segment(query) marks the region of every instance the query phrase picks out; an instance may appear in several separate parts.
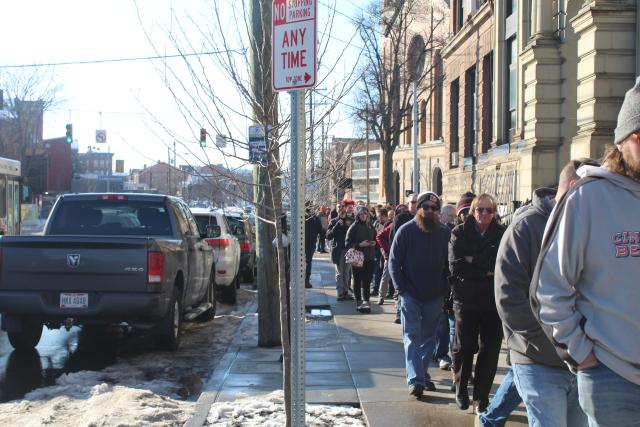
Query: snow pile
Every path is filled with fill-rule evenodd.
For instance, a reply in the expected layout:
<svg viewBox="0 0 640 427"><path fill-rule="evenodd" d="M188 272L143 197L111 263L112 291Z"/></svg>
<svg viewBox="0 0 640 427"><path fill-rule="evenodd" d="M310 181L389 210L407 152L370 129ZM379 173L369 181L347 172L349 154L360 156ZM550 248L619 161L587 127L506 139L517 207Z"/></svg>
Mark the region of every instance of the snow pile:
<svg viewBox="0 0 640 427"><path fill-rule="evenodd" d="M276 391L262 397L245 397L232 402L224 402L212 404L207 421L207 425L212 427L243 426L251 427L253 426L278 427L286 424L286 418L283 395L282 391ZM345 406L306 405L306 425L311 427L350 426L365 426L362 416L362 411L357 408Z"/></svg>

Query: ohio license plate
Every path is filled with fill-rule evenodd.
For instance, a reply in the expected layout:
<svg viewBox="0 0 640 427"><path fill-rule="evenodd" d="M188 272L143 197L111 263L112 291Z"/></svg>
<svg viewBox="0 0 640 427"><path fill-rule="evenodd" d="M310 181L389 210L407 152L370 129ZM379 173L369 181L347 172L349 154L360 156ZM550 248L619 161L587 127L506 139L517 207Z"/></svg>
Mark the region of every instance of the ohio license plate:
<svg viewBox="0 0 640 427"><path fill-rule="evenodd" d="M60 293L60 308L88 308L88 293Z"/></svg>

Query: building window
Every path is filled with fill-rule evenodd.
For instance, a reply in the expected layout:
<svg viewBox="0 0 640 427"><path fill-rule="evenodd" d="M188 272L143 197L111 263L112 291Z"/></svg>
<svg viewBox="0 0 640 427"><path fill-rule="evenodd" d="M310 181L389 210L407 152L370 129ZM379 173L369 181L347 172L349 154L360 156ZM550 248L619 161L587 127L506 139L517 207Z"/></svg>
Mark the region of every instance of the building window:
<svg viewBox="0 0 640 427"><path fill-rule="evenodd" d="M482 73L483 75L482 86L482 152L485 153L488 151L492 138L493 122L493 106L492 102L493 96L493 83L494 79L493 72L493 54L492 52L483 57L483 66Z"/></svg>
<svg viewBox="0 0 640 427"><path fill-rule="evenodd" d="M435 55L435 62L434 66L435 76L435 87L432 99L432 111L433 141L442 138L442 127L443 123L442 114L443 84L443 72L441 56L439 50Z"/></svg>
<svg viewBox="0 0 640 427"><path fill-rule="evenodd" d="M506 15L507 17L517 13L517 10L518 4L517 0L507 0L506 3Z"/></svg>
<svg viewBox="0 0 640 427"><path fill-rule="evenodd" d="M457 5L457 20L458 18L457 27L457 31L458 31L463 27L465 18L464 4L466 0L458 0Z"/></svg>
<svg viewBox="0 0 640 427"><path fill-rule="evenodd" d="M452 159L455 157L457 161L457 156L459 149L459 142L458 138L459 134L459 79L452 82L450 89L450 110L449 114L450 118L450 151L452 155ZM452 162L452 167L458 163L452 161ZM453 157L453 153L457 155Z"/></svg>
<svg viewBox="0 0 640 427"><path fill-rule="evenodd" d="M506 74L507 102L506 123L508 131L507 137L509 143L513 141L513 134L516 127L516 121L517 117L516 113L517 93L517 48L516 37L513 37L507 40L507 66Z"/></svg>
<svg viewBox="0 0 640 427"><path fill-rule="evenodd" d="M476 151L476 117L477 107L476 78L476 67L474 66L465 71L465 96L464 100L465 104L465 122L464 126L465 130L465 144L464 157L475 157Z"/></svg>

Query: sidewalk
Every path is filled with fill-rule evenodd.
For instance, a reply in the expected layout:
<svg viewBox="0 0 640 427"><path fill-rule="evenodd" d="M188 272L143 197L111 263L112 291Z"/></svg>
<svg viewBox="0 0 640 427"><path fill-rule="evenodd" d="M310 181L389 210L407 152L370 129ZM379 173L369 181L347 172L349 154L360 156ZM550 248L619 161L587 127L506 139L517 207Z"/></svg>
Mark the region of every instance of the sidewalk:
<svg viewBox="0 0 640 427"><path fill-rule="evenodd" d="M427 392L421 402L409 395L409 388L406 384L401 325L394 324L395 310L393 301L382 306L372 305L372 313L368 315L357 314L354 301L336 302L333 268L328 255L317 254L313 262L312 289L306 291L306 307L329 308L334 317L308 321L305 328L306 382L306 403L343 404L361 407L369 427L396 426L474 426L474 416L471 411L460 411L455 404L454 395L449 390L451 383L450 372L430 367L430 373L437 388L436 392ZM257 348L257 315L251 310L254 314L243 321L235 338L225 355L205 385L194 416L185 426L202 427L212 403L234 400L241 395L263 395L282 388L281 348ZM508 426L527 425L523 406L511 416ZM507 370L503 349L494 386L494 392Z"/></svg>

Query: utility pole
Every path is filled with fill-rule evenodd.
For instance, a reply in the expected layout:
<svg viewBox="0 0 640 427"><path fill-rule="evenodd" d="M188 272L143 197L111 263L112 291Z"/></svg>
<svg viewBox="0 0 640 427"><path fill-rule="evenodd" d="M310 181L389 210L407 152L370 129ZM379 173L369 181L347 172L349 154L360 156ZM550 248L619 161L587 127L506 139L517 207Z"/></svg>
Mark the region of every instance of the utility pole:
<svg viewBox="0 0 640 427"><path fill-rule="evenodd" d="M368 207L370 203L370 199L369 166L369 128L367 124L365 124L366 131L365 132L365 157L366 179L365 185L366 193L366 203Z"/></svg>

